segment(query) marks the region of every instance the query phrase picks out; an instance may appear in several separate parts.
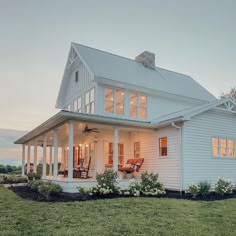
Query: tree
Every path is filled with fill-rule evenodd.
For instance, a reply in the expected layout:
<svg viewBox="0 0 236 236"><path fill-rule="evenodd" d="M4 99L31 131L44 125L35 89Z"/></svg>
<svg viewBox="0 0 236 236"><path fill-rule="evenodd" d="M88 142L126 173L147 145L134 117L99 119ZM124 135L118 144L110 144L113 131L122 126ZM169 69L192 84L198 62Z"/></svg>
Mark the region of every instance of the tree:
<svg viewBox="0 0 236 236"><path fill-rule="evenodd" d="M236 100L236 87L232 87L229 91L229 92L224 93L224 92L221 93L220 98L228 98L228 97L234 100L235 102Z"/></svg>

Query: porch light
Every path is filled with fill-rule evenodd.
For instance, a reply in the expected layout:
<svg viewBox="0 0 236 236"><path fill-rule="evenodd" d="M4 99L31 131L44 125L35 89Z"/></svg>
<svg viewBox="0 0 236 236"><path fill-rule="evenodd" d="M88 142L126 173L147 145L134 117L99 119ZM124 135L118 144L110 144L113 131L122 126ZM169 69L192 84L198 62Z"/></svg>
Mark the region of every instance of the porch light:
<svg viewBox="0 0 236 236"><path fill-rule="evenodd" d="M82 147L82 144L79 144L80 147Z"/></svg>
<svg viewBox="0 0 236 236"><path fill-rule="evenodd" d="M67 147L67 150L69 150L69 147Z"/></svg>

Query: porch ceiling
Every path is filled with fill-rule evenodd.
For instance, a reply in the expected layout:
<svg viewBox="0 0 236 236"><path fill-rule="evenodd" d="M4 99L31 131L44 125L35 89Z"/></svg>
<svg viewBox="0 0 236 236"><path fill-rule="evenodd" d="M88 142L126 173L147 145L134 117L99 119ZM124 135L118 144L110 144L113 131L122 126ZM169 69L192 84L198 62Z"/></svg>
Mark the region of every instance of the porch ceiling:
<svg viewBox="0 0 236 236"><path fill-rule="evenodd" d="M74 125L74 132L77 134L83 134L83 129L84 131L85 124L88 124L89 128L96 128L100 130L109 130L113 126L119 126L121 131L127 131L127 132L136 130L137 128L142 129L149 130L153 130L155 127L148 122L140 121L136 121L124 119L112 118L94 115L71 112L65 111L61 111L52 117L19 139L13 143L18 144L22 144L32 142L36 140L39 146L42 139L42 135L47 134L49 145L53 142L53 129L58 128L59 136L68 136L68 129L67 124L68 120L72 120L76 121Z"/></svg>

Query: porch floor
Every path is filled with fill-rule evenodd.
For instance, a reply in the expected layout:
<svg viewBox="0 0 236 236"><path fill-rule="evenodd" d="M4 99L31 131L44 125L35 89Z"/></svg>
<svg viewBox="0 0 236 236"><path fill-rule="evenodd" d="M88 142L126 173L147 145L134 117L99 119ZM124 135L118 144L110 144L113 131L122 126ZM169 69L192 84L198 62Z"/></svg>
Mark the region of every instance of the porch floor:
<svg viewBox="0 0 236 236"><path fill-rule="evenodd" d="M58 176L57 179L54 179L54 178L50 176L46 176L46 177L41 180L43 180L52 182L58 184L62 187L63 191L63 192L67 192L72 193L78 192L78 187L92 187L96 185L97 183L96 179L94 178L80 179L82 178L74 178L70 180L67 179L69 178L62 176ZM118 179L118 186L122 189L126 189L134 179L134 178L131 179ZM135 177L135 180L139 180L140 179L136 179Z"/></svg>

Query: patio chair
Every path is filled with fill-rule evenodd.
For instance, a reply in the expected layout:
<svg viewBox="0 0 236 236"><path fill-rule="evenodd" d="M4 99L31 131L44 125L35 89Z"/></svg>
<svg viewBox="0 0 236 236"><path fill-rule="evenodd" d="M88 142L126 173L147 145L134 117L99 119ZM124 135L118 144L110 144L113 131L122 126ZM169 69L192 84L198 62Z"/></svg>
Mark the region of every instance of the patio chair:
<svg viewBox="0 0 236 236"><path fill-rule="evenodd" d="M80 159L79 161L79 165L76 166L73 171L73 178L79 178L80 176L80 169L84 168L83 167L84 161L84 159Z"/></svg>
<svg viewBox="0 0 236 236"><path fill-rule="evenodd" d="M82 165L84 166L80 168L79 171L78 177L81 178L85 178L85 179L90 177L88 176L91 162L91 155L89 158L89 161L87 165Z"/></svg>
<svg viewBox="0 0 236 236"><path fill-rule="evenodd" d="M126 164L122 166L119 166L118 169L120 172L124 172L130 174L134 172L139 172L140 169L144 161L144 158L135 158L131 159L128 159Z"/></svg>

